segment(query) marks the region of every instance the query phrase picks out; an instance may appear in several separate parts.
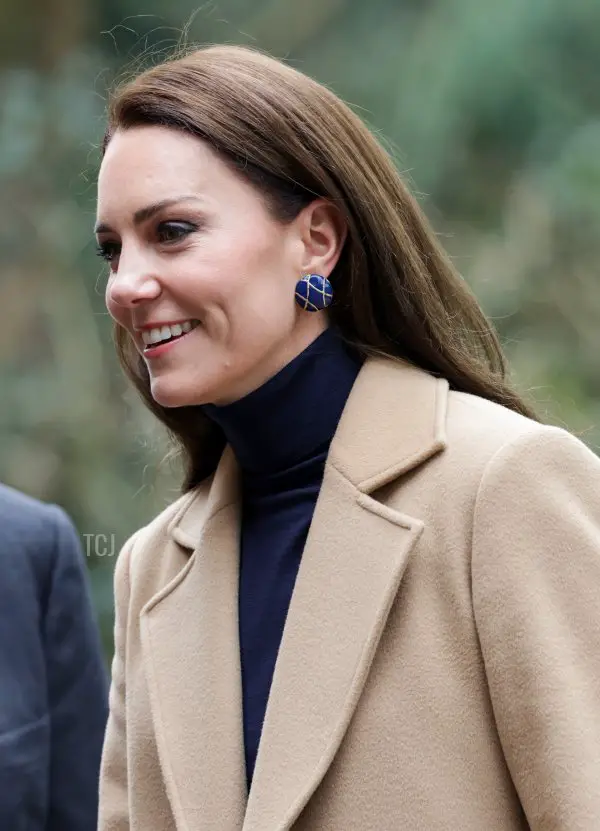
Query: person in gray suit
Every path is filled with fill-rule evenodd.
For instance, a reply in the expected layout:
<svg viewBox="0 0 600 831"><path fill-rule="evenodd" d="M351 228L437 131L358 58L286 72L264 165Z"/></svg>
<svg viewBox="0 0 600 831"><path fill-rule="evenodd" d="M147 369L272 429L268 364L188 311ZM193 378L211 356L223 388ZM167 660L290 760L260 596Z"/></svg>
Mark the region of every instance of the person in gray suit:
<svg viewBox="0 0 600 831"><path fill-rule="evenodd" d="M101 752L107 714L107 673L90 596L86 564L74 525L62 509L31 498L0 484L0 830L17 831L93 831L97 826L98 781Z"/></svg>

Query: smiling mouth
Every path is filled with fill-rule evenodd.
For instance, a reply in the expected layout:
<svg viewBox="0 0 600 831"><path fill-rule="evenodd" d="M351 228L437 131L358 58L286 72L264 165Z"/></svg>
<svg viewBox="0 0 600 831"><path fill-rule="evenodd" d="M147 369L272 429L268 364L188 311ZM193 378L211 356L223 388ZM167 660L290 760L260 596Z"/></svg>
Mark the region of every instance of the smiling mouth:
<svg viewBox="0 0 600 831"><path fill-rule="evenodd" d="M190 332L199 325L199 320L189 320L182 323L167 325L142 332L142 337L144 345L144 351L148 351L160 345L163 345L177 340Z"/></svg>

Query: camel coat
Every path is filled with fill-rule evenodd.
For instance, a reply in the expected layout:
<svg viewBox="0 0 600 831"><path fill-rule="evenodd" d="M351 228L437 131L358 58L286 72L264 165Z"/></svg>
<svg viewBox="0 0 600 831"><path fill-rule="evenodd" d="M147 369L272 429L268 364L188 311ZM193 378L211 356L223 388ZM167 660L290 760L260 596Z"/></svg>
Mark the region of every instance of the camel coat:
<svg viewBox="0 0 600 831"><path fill-rule="evenodd" d="M370 358L359 374L334 437L278 655L252 787L247 795L244 765L238 625L239 478L232 452L226 449L214 477L172 505L124 546L116 567L116 649L100 786L100 831L397 831L598 831L600 827L600 460L582 443L561 429L540 425L485 400L449 390L446 382L403 364Z"/></svg>

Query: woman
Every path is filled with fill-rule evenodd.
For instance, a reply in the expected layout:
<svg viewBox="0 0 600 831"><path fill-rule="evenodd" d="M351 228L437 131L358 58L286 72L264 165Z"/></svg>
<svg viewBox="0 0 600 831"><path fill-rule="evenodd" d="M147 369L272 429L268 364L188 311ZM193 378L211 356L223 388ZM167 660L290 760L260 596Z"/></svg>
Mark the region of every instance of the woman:
<svg viewBox="0 0 600 831"><path fill-rule="evenodd" d="M324 87L273 59L243 48L209 47L154 67L126 84L113 96L99 179L97 235L100 253L110 264L106 295L124 368L148 405L179 442L187 468L183 496L125 544L116 568L116 652L100 787L100 831L245 831L397 829L426 830L596 829L600 827L600 462L582 443L560 429L539 425L504 377L504 362L495 333L449 261L386 154L358 118Z"/></svg>

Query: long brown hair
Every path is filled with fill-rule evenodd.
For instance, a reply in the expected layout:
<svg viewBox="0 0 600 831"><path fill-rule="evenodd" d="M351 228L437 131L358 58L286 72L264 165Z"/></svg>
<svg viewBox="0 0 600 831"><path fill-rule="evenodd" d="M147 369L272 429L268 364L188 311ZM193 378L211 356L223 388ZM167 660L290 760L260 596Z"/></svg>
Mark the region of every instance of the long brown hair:
<svg viewBox="0 0 600 831"><path fill-rule="evenodd" d="M349 230L341 257L331 277L336 301L329 309L331 321L361 354L401 358L448 380L453 389L478 395L533 418L534 413L508 382L506 364L496 332L440 244L417 203L404 184L390 156L351 109L325 87L287 65L248 47L210 46L182 54L146 70L120 86L111 96L104 150L115 130L144 125L162 125L186 132L208 142L217 153L261 192L275 218L288 223L315 197L325 198L339 206ZM118 354L125 371L148 406L165 425L181 449L186 468L184 490L190 489L213 470L225 441L197 407L163 408L152 399L146 366L125 330L117 326L115 336Z"/></svg>

